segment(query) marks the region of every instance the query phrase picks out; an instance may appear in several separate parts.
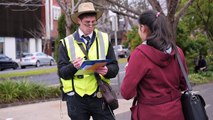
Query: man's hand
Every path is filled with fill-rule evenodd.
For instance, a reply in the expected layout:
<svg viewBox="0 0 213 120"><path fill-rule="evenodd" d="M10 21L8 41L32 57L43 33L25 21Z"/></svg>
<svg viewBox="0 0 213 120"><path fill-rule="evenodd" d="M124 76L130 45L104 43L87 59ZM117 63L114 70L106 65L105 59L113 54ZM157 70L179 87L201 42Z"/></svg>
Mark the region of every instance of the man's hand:
<svg viewBox="0 0 213 120"><path fill-rule="evenodd" d="M104 76L104 74L105 76L108 71L108 69L105 65L104 67L101 67L95 70L95 72Z"/></svg>
<svg viewBox="0 0 213 120"><path fill-rule="evenodd" d="M78 58L73 61L73 64L76 69L79 69L81 65L83 62L83 58L78 57Z"/></svg>

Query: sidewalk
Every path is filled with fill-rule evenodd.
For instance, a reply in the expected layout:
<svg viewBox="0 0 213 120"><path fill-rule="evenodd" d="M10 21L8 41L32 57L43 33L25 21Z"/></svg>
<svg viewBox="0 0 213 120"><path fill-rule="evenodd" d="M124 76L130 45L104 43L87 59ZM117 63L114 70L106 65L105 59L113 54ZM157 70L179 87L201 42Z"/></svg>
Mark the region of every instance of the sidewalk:
<svg viewBox="0 0 213 120"><path fill-rule="evenodd" d="M55 100L57 101L52 101L37 103L30 104L3 108L0 109L0 120L69 120L67 113L66 103L61 101L62 100ZM123 99L119 99L119 108L114 111L114 112L116 116L116 120L130 120L130 113L129 109L131 105L132 101L132 100L127 101Z"/></svg>

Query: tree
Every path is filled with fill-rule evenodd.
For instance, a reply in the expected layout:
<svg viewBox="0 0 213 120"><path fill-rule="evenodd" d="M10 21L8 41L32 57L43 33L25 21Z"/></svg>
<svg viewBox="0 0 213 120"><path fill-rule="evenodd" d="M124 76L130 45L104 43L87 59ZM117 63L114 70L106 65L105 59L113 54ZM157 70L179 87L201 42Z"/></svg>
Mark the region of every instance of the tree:
<svg viewBox="0 0 213 120"><path fill-rule="evenodd" d="M196 0L192 6L189 12L190 15L193 19L195 23L196 21L196 27L204 31L207 36L208 36L209 40L213 41L213 27L210 26L213 26L213 15L212 17L213 11L213 0Z"/></svg>
<svg viewBox="0 0 213 120"><path fill-rule="evenodd" d="M136 19L141 12L142 11L148 8L146 7L148 6L151 5L153 9L159 11L163 14L167 16L168 20L171 25L171 29L173 34L174 40L176 40L176 32L177 26L181 17L183 17L187 10L194 0L168 0L161 2L160 2L157 0L148 0L148 3L145 1L147 0L140 1L142 0L132 0L131 2L127 0L124 0L127 2L123 2L119 0L105 0L110 3L110 5L108 9L107 7L102 5L102 8L105 9L111 10L113 12L126 16ZM184 3L184 6L180 6L181 3ZM90 1L95 3L94 0L88 0ZM127 3L129 4L126 4Z"/></svg>
<svg viewBox="0 0 213 120"><path fill-rule="evenodd" d="M136 27L133 27L132 31L129 31L127 35L129 41L126 42L131 44L130 45L131 51L133 51L140 43L141 45L141 41L142 42L138 33L138 27L134 26Z"/></svg>
<svg viewBox="0 0 213 120"><path fill-rule="evenodd" d="M141 12L146 9L151 5L151 7L155 10L159 11L163 14L167 16L168 20L169 21L171 25L171 29L174 37L174 40L176 40L176 32L177 26L179 22L180 18L184 16L188 8L192 3L195 0L166 0L162 2L160 2L157 0L130 0L132 1L124 0L105 0L104 3L107 2L107 4L99 4L103 2L103 0L87 0L91 2L92 2L101 9L106 10L110 10L115 13L121 15L128 17L130 21L130 18L135 19L137 19ZM66 18L67 28L70 28L72 24L72 22L70 18L70 13L73 13L74 11L77 7L83 0L75 0L75 4L76 2L75 6L73 1L72 3L72 0L58 0L58 2L61 7L64 11L66 15ZM183 4L184 3L183 7L179 5ZM70 6L72 6L71 8L70 10ZM67 34L69 33L68 31Z"/></svg>
<svg viewBox="0 0 213 120"><path fill-rule="evenodd" d="M185 51L192 49L198 54L202 54L202 55L206 56L207 61L209 65L210 66L212 66L213 61L212 63L213 47L213 28L210 26L213 26L213 15L212 17L213 9L213 4L212 0L196 0L189 8L188 12L187 12L185 17L182 19L180 23L183 24L186 29L184 32L186 33L186 32L192 36L191 38L194 45L188 45L188 48L187 46L187 42L184 42L184 44L182 44L186 49ZM193 53L189 51L188 56L193 55ZM189 40L188 40L186 41L191 41ZM209 68L210 71L210 67Z"/></svg>
<svg viewBox="0 0 213 120"><path fill-rule="evenodd" d="M65 15L63 14L59 17L58 22L58 34L59 34L57 39L55 39L55 46L54 57L57 62L58 60L58 49L61 38L62 39L66 37L66 29L65 24L66 26Z"/></svg>
<svg viewBox="0 0 213 120"><path fill-rule="evenodd" d="M180 21L178 29L179 39L180 40L188 39L190 38L186 38L190 35L192 40L205 39L206 39L206 43L207 41L209 46L208 49L208 51L211 55L213 52L213 46L212 48L213 40L213 28L210 26L213 26L213 19L211 15L213 12L213 8L212 10L213 5L212 0L206 0L204 1L200 0L196 0L189 8L184 18ZM198 47L194 48L197 49L198 49ZM195 41L198 42L199 44L199 41ZM180 43L180 42L181 41L177 42ZM184 45L186 45L185 42ZM184 35L185 37L182 36ZM199 50L198 52L200 52Z"/></svg>
<svg viewBox="0 0 213 120"><path fill-rule="evenodd" d="M28 10L26 9L31 10L33 9L29 8L30 7L40 7L44 5L42 3L41 5L41 0L9 0L11 1L5 0L1 0L0 3L0 5L7 7L12 6L18 6L22 7L23 10Z"/></svg>
<svg viewBox="0 0 213 120"><path fill-rule="evenodd" d="M82 0L77 0L79 1L75 0L57 0L57 1L59 5L63 11L65 15L66 24L65 25L66 31L66 35L68 35L72 33L74 31L70 31L73 29L71 29L74 25L72 22L71 18L71 14L73 14L75 10L76 10L78 5L80 4Z"/></svg>

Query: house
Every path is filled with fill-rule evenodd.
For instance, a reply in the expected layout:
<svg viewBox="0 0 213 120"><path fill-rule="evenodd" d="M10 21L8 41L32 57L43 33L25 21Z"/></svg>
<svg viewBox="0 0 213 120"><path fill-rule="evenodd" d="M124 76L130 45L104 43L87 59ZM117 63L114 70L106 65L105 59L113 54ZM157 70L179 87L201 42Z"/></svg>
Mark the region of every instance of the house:
<svg viewBox="0 0 213 120"><path fill-rule="evenodd" d="M41 52L43 51L48 54L51 55L53 51L52 50L52 46L51 46L58 34L57 29L57 21L61 14L61 9L58 4L56 0L31 0L26 3L17 2L17 0L10 0L10 2L0 2L0 54L4 54L8 56L14 60L18 62L20 59L21 54L25 53L25 52L29 53L34 52Z"/></svg>

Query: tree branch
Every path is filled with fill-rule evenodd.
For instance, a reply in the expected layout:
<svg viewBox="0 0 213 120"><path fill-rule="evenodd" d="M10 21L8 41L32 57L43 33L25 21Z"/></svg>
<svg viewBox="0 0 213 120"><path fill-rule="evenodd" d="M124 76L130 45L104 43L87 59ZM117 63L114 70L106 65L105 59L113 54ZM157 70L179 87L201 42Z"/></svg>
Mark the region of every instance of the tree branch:
<svg viewBox="0 0 213 120"><path fill-rule="evenodd" d="M148 1L154 10L158 11L164 14L162 8L157 0L148 0Z"/></svg>
<svg viewBox="0 0 213 120"><path fill-rule="evenodd" d="M179 14L178 12L175 16L175 21L179 21L179 20L184 14L187 10L189 6L193 3L194 0L189 0L185 5L185 6L180 9Z"/></svg>
<svg viewBox="0 0 213 120"><path fill-rule="evenodd" d="M73 14L74 12L77 8L81 2L83 0L79 0L74 7L74 9Z"/></svg>
<svg viewBox="0 0 213 120"><path fill-rule="evenodd" d="M137 19L138 14L137 16L137 14L133 15L129 14L126 12L122 12L111 8L105 7L97 3L93 3L96 5L101 7L97 7L97 8L106 10L110 10L115 13L126 16L130 17L134 19Z"/></svg>
<svg viewBox="0 0 213 120"><path fill-rule="evenodd" d="M57 0L58 4L62 9L66 14L66 8L62 1L61 0Z"/></svg>
<svg viewBox="0 0 213 120"><path fill-rule="evenodd" d="M14 3L10 2L12 3L0 3L0 7L1 5L4 6L22 6L35 7L40 7L45 5L39 4L33 4L19 3Z"/></svg>
<svg viewBox="0 0 213 120"><path fill-rule="evenodd" d="M117 6L118 8L123 8L129 12L131 12L137 15L139 15L139 13L136 11L132 9L130 9L130 8L126 7L116 2L116 1L113 0L105 0L110 3ZM94 3L94 4L96 4L96 2L94 2L94 0L88 0ZM116 11L115 9L110 9L111 11ZM104 7L104 5L98 5ZM120 12L120 11L117 11L117 12ZM109 8L108 8L109 9ZM122 12L121 13L122 13Z"/></svg>
<svg viewBox="0 0 213 120"><path fill-rule="evenodd" d="M178 4L178 0L171 0L173 1L169 0L168 1L167 6L168 6L167 10L168 9L167 15L170 20L173 19L174 21L174 16L176 12Z"/></svg>

